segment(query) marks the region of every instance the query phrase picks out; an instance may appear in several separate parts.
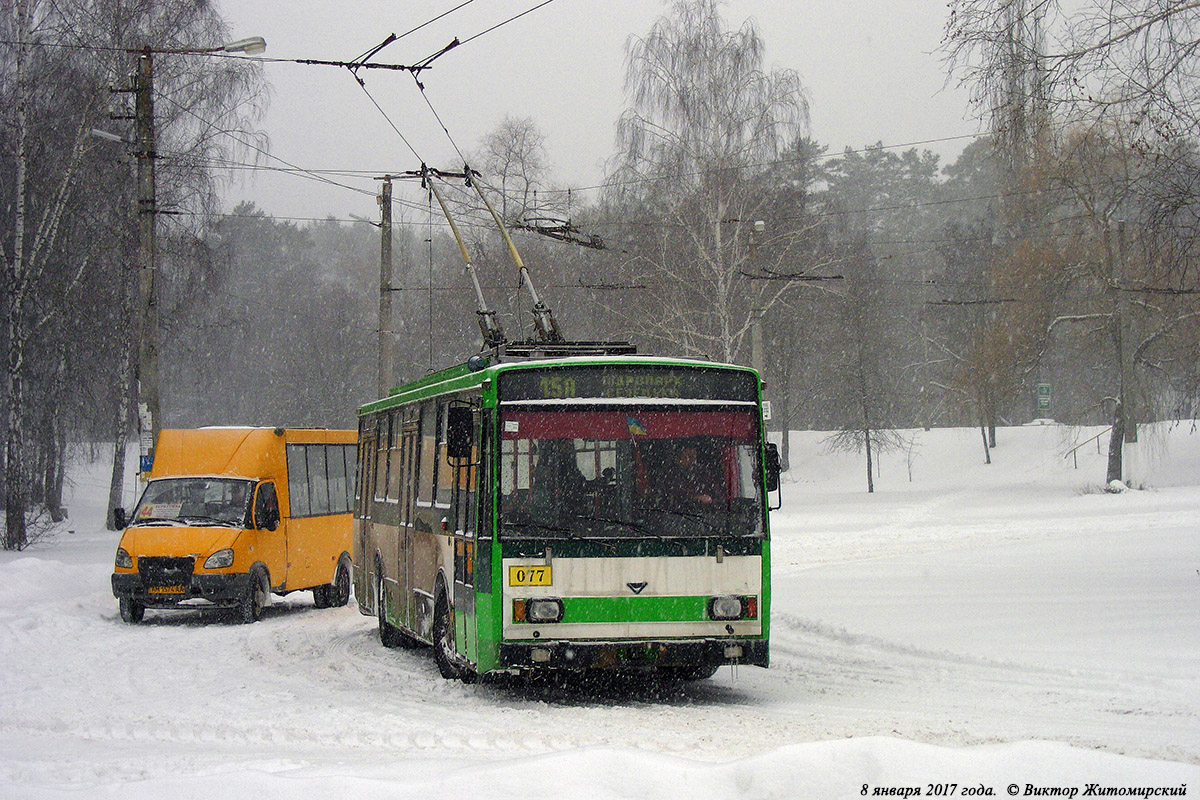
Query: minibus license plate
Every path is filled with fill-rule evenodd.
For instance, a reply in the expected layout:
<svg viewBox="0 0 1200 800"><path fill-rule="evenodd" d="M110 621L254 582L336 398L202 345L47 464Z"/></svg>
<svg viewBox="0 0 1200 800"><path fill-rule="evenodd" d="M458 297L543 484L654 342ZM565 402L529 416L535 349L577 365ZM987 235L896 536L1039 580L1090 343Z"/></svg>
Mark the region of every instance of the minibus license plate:
<svg viewBox="0 0 1200 800"><path fill-rule="evenodd" d="M184 594L184 586L153 586L148 588L148 594Z"/></svg>
<svg viewBox="0 0 1200 800"><path fill-rule="evenodd" d="M539 565L535 566L509 566L509 586L550 586L552 582L552 567L548 565Z"/></svg>

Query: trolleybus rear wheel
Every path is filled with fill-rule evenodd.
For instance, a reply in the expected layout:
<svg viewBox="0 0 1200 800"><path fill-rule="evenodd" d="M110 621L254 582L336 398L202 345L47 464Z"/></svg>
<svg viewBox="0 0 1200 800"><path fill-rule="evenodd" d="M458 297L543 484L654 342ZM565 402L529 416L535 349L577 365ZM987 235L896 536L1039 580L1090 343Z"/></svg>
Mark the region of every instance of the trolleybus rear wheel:
<svg viewBox="0 0 1200 800"><path fill-rule="evenodd" d="M443 678L454 678L459 676L459 671L454 662L453 629L449 605L444 593L439 593L436 602L432 629L434 657L440 673Z"/></svg>

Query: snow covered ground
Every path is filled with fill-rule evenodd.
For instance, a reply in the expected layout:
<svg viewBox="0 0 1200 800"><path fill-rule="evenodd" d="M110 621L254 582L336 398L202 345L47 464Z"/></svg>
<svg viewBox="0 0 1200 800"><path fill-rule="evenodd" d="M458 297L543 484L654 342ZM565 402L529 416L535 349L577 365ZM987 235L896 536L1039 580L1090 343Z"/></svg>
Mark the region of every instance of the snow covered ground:
<svg viewBox="0 0 1200 800"><path fill-rule="evenodd" d="M441 680L428 651L382 649L371 621L352 608L316 610L307 594L277 600L261 623L242 627L221 616L149 612L143 626L122 625L108 584L117 535L102 530L106 469L102 463L75 470L70 525L22 554L0 553L0 798L422 797L537 798L850 798L892 789L959 797L984 788L995 796L1038 796L1033 789L1158 788L1200 797L1200 440L1188 427L1159 430L1138 445L1136 482L1148 488L1118 495L1100 492L1104 458L1092 444L1080 450L1078 470L1064 450L1096 432L1045 426L1001 429L993 465L985 465L978 431L919 431L913 452L884 457L875 495L866 494L861 458L823 453L820 434L795 433L783 510L773 513L774 595L772 669L723 670L713 679L684 687L465 685Z"/></svg>

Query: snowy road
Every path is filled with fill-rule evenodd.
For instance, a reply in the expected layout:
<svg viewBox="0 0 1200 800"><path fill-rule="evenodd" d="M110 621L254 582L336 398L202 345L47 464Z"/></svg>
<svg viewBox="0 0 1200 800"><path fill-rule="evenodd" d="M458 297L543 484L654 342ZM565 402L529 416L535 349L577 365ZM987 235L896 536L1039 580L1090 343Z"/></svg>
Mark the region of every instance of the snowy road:
<svg viewBox="0 0 1200 800"><path fill-rule="evenodd" d="M1033 487L1010 481L997 469L993 487L939 491L914 487L869 498L816 480L787 487L787 505L774 522L775 598L771 670L746 668L686 687L532 687L522 684L469 686L441 680L427 650L383 650L370 620L351 608L317 611L306 594L278 600L261 623L243 627L222 616L150 612L143 626L122 625L107 583L116 535L84 527L95 508L75 514L78 533L0 561L0 796L207 797L223 787L236 796L349 795L353 790L403 798L491 787L497 797L664 797L685 786L693 797L856 796L861 783L992 780L1001 794L1008 781L1125 779L1200 789L1200 488L1184 486L1112 497L1063 488L1072 475ZM90 489L85 476L77 490L85 507Z"/></svg>

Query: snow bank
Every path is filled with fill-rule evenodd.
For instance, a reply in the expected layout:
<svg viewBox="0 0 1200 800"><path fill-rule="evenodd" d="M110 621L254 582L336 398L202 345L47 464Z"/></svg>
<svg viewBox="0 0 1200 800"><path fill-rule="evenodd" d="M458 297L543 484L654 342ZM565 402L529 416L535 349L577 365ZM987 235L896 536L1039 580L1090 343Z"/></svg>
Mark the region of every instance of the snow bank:
<svg viewBox="0 0 1200 800"><path fill-rule="evenodd" d="M1103 453L1063 458L1069 444L1089 436L1049 425L1001 430L992 465L984 465L978 431L919 431L912 455L885 455L875 496L867 496L860 457L823 454L820 434L794 433L792 478L784 487L784 509L772 516L775 583L771 670L724 670L709 681L651 691L619 687L594 692L506 685L467 686L441 680L427 650L383 650L370 621L352 608L317 610L306 593L279 600L259 624L240 626L219 615L150 614L141 626L122 625L107 583L118 535L102 530L106 464L75 472L71 526L23 554L0 553L0 798L395 797L570 798L850 798L880 790L936 789L938 784L990 789L996 797L1029 796L1027 788L1143 787L1200 790L1200 437L1167 426L1144 439L1142 492L1103 493Z"/></svg>

